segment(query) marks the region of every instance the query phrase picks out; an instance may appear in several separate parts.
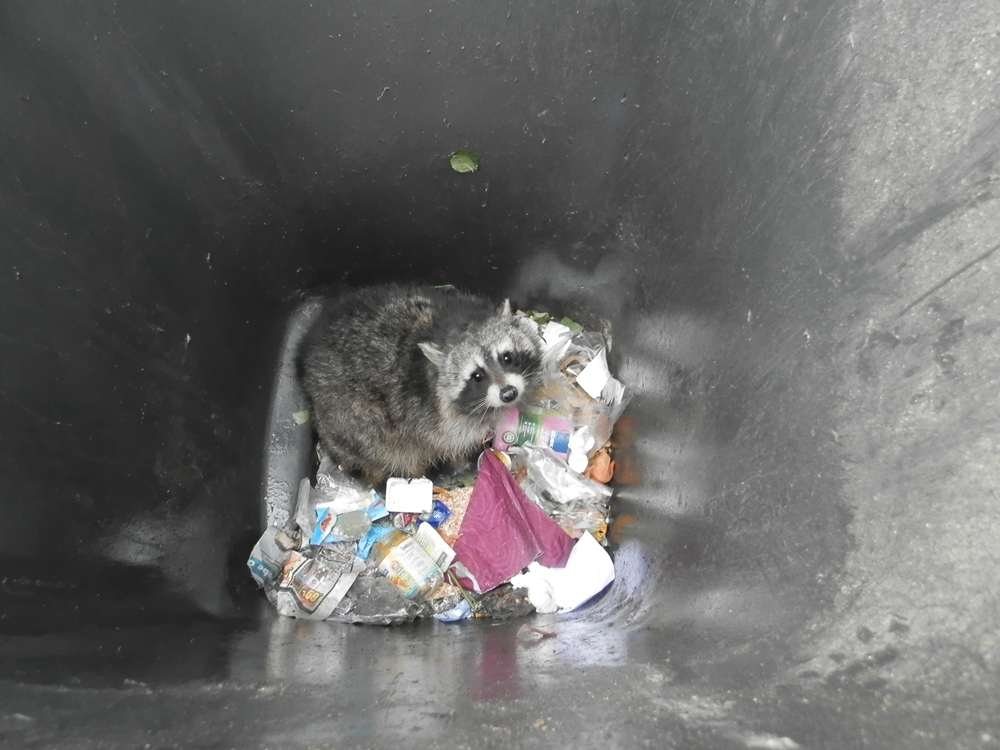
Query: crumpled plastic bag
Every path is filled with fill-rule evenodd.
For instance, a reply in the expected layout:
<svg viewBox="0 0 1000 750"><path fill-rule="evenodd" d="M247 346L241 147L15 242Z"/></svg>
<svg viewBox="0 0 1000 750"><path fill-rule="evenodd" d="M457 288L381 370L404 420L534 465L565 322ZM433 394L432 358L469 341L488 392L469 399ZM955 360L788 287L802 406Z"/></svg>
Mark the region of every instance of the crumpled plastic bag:
<svg viewBox="0 0 1000 750"><path fill-rule="evenodd" d="M613 492L611 488L572 471L564 460L551 455L541 448L531 445L525 445L510 452L514 468L525 473L520 485L527 497L558 523L571 536L578 537L582 531L600 532L608 517L610 502Z"/></svg>
<svg viewBox="0 0 1000 750"><path fill-rule="evenodd" d="M461 534L453 546L456 554L456 565L465 579L477 593L483 593L501 584L535 560L547 567L558 568L564 565L573 548L574 540L526 496L511 474L492 451L486 451L461 528Z"/></svg>
<svg viewBox="0 0 1000 750"><path fill-rule="evenodd" d="M323 454L316 476L315 486L310 485L308 478L303 478L300 483L294 515L294 519L304 538L310 545L333 544L343 541L355 541L365 536L371 528L373 523L389 515L384 500L375 490L365 486L339 469L327 455Z"/></svg>

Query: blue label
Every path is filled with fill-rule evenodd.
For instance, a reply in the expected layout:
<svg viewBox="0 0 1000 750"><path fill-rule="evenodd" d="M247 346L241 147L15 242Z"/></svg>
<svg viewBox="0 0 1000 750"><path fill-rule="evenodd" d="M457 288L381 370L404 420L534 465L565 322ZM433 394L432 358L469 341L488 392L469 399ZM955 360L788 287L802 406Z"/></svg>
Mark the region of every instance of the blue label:
<svg viewBox="0 0 1000 750"><path fill-rule="evenodd" d="M564 455L568 453L568 443L570 435L566 433L558 432L551 432L549 439L549 447L555 452Z"/></svg>
<svg viewBox="0 0 1000 750"><path fill-rule="evenodd" d="M393 526L383 525L373 525L367 534L357 541L357 556L363 559L367 558L374 543L393 530Z"/></svg>
<svg viewBox="0 0 1000 750"><path fill-rule="evenodd" d="M252 575L260 584L264 584L276 574L277 570L266 564L263 560L251 556L248 561L248 566Z"/></svg>
<svg viewBox="0 0 1000 750"><path fill-rule="evenodd" d="M432 510L426 521L433 527L436 528L448 518L451 514L450 510L442 501L434 499L432 509Z"/></svg>

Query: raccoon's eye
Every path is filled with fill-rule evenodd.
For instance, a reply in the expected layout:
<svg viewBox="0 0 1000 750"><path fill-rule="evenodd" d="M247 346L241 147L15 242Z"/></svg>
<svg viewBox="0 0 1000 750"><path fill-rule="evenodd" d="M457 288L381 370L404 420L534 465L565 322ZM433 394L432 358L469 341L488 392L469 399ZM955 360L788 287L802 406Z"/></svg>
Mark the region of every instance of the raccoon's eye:
<svg viewBox="0 0 1000 750"><path fill-rule="evenodd" d="M513 362L513 356L511 352L507 351L500 355L500 359L503 364L508 365Z"/></svg>
<svg viewBox="0 0 1000 750"><path fill-rule="evenodd" d="M481 370L475 370L470 377L474 382L479 383L484 379L485 375Z"/></svg>

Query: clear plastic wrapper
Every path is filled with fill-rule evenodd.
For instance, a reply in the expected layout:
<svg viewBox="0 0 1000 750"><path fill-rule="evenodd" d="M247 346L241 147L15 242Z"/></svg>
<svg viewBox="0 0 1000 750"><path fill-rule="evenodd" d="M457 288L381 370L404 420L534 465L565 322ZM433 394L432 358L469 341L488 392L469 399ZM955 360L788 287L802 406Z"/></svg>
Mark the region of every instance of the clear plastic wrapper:
<svg viewBox="0 0 1000 750"><path fill-rule="evenodd" d="M311 545L328 544L358 540L367 534L372 524L388 515L383 498L371 488L366 487L336 467L328 456L323 456L317 472L315 485L310 486L308 478L301 480L299 488L294 519L303 536Z"/></svg>
<svg viewBox="0 0 1000 750"><path fill-rule="evenodd" d="M547 347L543 356L545 376L543 384L534 395L530 408L538 410L558 410L572 421L571 433L562 450L552 452L566 457L573 469L581 474L586 469L588 461L610 439L614 425L631 398L631 394L610 372L607 365L605 339L600 333L589 331L574 331L566 326L550 321L543 329L543 337ZM536 439L527 439L512 444L521 445L527 443L544 444Z"/></svg>
<svg viewBox="0 0 1000 750"><path fill-rule="evenodd" d="M417 603L402 596L396 587L380 574L374 566L369 565L356 580L349 591L327 619L356 624L389 625L409 622L419 617L431 616L435 611L431 602Z"/></svg>
<svg viewBox="0 0 1000 750"><path fill-rule="evenodd" d="M578 537L584 531L592 532L601 537L606 526L613 490L605 485L587 478L572 470L565 461L551 455L536 446L526 445L511 452L514 473L526 495L570 534Z"/></svg>

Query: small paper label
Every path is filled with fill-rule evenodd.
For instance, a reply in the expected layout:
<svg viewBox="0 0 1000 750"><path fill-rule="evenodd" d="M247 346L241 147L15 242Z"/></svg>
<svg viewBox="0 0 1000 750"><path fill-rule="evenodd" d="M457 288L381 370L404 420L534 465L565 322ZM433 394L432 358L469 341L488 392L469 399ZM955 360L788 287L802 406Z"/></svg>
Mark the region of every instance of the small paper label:
<svg viewBox="0 0 1000 750"><path fill-rule="evenodd" d="M442 571L447 571L455 557L455 551L447 544L436 530L428 522L421 522L414 537L416 541L433 560Z"/></svg>
<svg viewBox="0 0 1000 750"><path fill-rule="evenodd" d="M599 399L604 388L611 376L608 367L604 350L602 349L592 360L577 377L576 381L594 400Z"/></svg>

